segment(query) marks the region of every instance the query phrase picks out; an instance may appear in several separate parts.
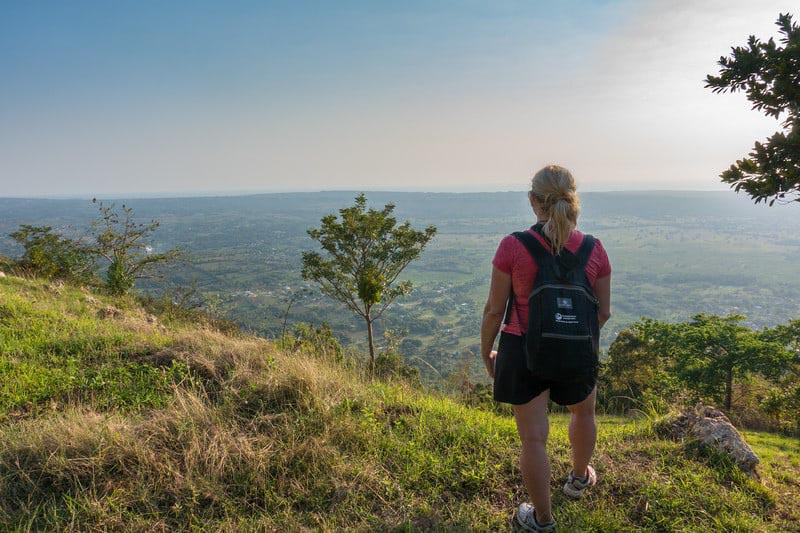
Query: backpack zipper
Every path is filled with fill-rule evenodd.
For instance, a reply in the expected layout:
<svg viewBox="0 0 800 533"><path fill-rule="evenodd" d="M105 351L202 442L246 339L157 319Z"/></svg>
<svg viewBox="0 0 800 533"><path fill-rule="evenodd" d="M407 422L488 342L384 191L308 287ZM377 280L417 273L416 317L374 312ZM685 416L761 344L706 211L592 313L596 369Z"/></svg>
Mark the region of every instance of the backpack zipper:
<svg viewBox="0 0 800 533"><path fill-rule="evenodd" d="M599 302L596 297L592 294L585 288L579 285L555 284L544 284L534 289L533 289L529 295L529 299L533 296L541 291L546 288L554 288L568 290L579 290L585 293L586 295L594 304L599 305Z"/></svg>
<svg viewBox="0 0 800 533"><path fill-rule="evenodd" d="M552 338L569 340L580 339L593 339L592 335L572 335L553 333L541 333L541 337L546 338Z"/></svg>

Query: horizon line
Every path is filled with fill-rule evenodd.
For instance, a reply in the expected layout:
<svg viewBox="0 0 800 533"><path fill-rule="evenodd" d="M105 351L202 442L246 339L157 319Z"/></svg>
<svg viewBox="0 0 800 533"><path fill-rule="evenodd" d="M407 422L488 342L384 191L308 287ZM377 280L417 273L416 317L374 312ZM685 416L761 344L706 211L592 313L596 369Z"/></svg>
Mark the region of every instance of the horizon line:
<svg viewBox="0 0 800 533"><path fill-rule="evenodd" d="M502 190L423 190L397 189L374 189L345 188L341 189L293 190L246 190L230 191L222 190L166 192L129 192L98 194L80 193L58 194L0 196L0 200L81 200L95 198L105 200L154 199L207 198L229 198L274 195L340 193L385 193L408 194L484 194L525 193L525 190L506 189ZM592 189L581 191L577 194L650 193L737 193L729 189L660 189Z"/></svg>

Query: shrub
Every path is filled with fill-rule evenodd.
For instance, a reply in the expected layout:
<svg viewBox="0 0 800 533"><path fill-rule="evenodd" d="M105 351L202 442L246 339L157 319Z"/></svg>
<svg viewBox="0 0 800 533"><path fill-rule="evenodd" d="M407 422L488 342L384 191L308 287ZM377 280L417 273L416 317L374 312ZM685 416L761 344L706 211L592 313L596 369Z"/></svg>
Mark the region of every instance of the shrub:
<svg viewBox="0 0 800 533"><path fill-rule="evenodd" d="M21 225L19 229L9 236L24 247L23 255L16 261L16 267L31 274L51 279L57 278L65 280L80 282L87 282L94 279L94 260L90 251L81 240L76 240L65 237L48 226L41 226Z"/></svg>
<svg viewBox="0 0 800 533"><path fill-rule="evenodd" d="M375 360L375 376L384 379L401 379L416 385L421 385L420 372L418 368L406 364L398 346L402 344L398 335L390 330L386 330L384 334L386 345L378 354Z"/></svg>
<svg viewBox="0 0 800 533"><path fill-rule="evenodd" d="M323 322L320 326L316 326L312 323L299 322L293 325L291 333L280 340L279 343L283 347L337 361L341 361L344 356L344 351L339 340L335 337L331 328L327 323Z"/></svg>
<svg viewBox="0 0 800 533"><path fill-rule="evenodd" d="M135 221L132 208L123 205L118 212L113 204L107 206L96 200L92 201L99 204L100 217L93 223L93 231L95 242L91 249L91 253L107 262L106 279L107 288L110 293L116 295L126 294L132 290L136 279L155 279L160 278L158 269L162 266L172 264L182 256L182 250L174 248L161 253L154 253L151 244L152 234L159 226L160 222L139 223Z"/></svg>

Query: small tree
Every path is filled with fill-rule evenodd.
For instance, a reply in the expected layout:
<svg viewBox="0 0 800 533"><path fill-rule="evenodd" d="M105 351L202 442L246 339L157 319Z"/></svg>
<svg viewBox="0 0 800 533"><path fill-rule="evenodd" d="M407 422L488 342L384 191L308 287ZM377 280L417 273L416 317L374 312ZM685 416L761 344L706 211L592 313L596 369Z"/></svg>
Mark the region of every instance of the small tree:
<svg viewBox="0 0 800 533"><path fill-rule="evenodd" d="M54 231L52 227L42 226L21 225L17 231L9 236L24 247L23 255L16 261L18 266L34 274L48 278L58 278L86 283L94 278L94 261L91 253L82 240L75 240L64 236Z"/></svg>
<svg viewBox="0 0 800 533"><path fill-rule="evenodd" d="M739 160L720 176L723 182L730 184L737 192L742 188L757 202L769 200L770 207L776 200L787 201L800 201L800 27L792 22L792 17L788 13L779 15L777 23L781 35L780 42L785 46L779 47L772 38L764 43L751 34L746 47L733 47L731 57L721 57L718 63L721 68L719 76L708 75L705 80L707 88L711 87L714 93L744 91L755 109L777 119L785 112L786 116L782 124L785 131L775 133L764 143L757 142L748 157Z"/></svg>
<svg viewBox="0 0 800 533"><path fill-rule="evenodd" d="M122 205L121 212L116 211L113 204L107 206L95 199L93 203L99 204L100 216L93 224L95 244L90 250L108 262L106 281L109 292L117 295L126 294L133 288L136 279L151 279L159 277L158 267L172 263L182 256L181 250L176 247L162 253L153 253L150 243L151 234L159 227L160 222L138 223L134 221L131 208Z"/></svg>
<svg viewBox="0 0 800 533"><path fill-rule="evenodd" d="M423 249L436 233L436 227L430 226L423 231L414 230L408 221L398 226L393 216L394 204L387 204L382 210L366 209L366 195L361 194L355 198L355 206L339 209L339 219L334 213L321 218L321 227L309 229L308 234L321 245L328 257L312 251L303 253L302 277L320 284L323 293L342 303L366 321L370 359L370 371L374 371L375 355L373 324L396 298L411 292L412 286L410 281L398 282L398 277L404 268L420 255Z"/></svg>
<svg viewBox="0 0 800 533"><path fill-rule="evenodd" d="M759 374L774 379L784 373L791 359L785 348L778 343L765 340L756 332L739 323L746 318L741 315L716 316L701 313L692 317L691 322L674 325L674 336L672 340L677 374L688 386L717 401L723 400L725 410L731 410L733 384L753 374Z"/></svg>

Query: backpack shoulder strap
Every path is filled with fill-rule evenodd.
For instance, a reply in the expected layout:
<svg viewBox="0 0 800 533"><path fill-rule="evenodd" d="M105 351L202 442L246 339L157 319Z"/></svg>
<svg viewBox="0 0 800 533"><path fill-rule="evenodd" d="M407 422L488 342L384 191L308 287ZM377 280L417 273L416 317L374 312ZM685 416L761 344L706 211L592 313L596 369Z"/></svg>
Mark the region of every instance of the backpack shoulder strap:
<svg viewBox="0 0 800 533"><path fill-rule="evenodd" d="M531 226L531 230L538 234L551 249L553 248L552 243L549 238L544 231L544 224L538 221L535 225Z"/></svg>
<svg viewBox="0 0 800 533"><path fill-rule="evenodd" d="M549 260L554 258L551 252L546 249L538 239L526 231L516 232L511 234L522 243L538 265L542 265Z"/></svg>
<svg viewBox="0 0 800 533"><path fill-rule="evenodd" d="M565 247L562 249L557 259L563 259L564 256L568 256L571 258L567 260L567 264L576 265L582 267L587 263L595 245L595 240L593 236L585 233L580 247L573 253ZM548 245L552 248L552 244L543 230L543 224L538 223L530 228L541 236ZM530 238L529 232L519 232L528 237ZM553 255L551 251L548 255ZM535 239L539 245L538 239Z"/></svg>
<svg viewBox="0 0 800 533"><path fill-rule="evenodd" d="M584 269L594 249L596 240L591 234L585 234L582 242L579 248L574 255L577 257L577 264Z"/></svg>

